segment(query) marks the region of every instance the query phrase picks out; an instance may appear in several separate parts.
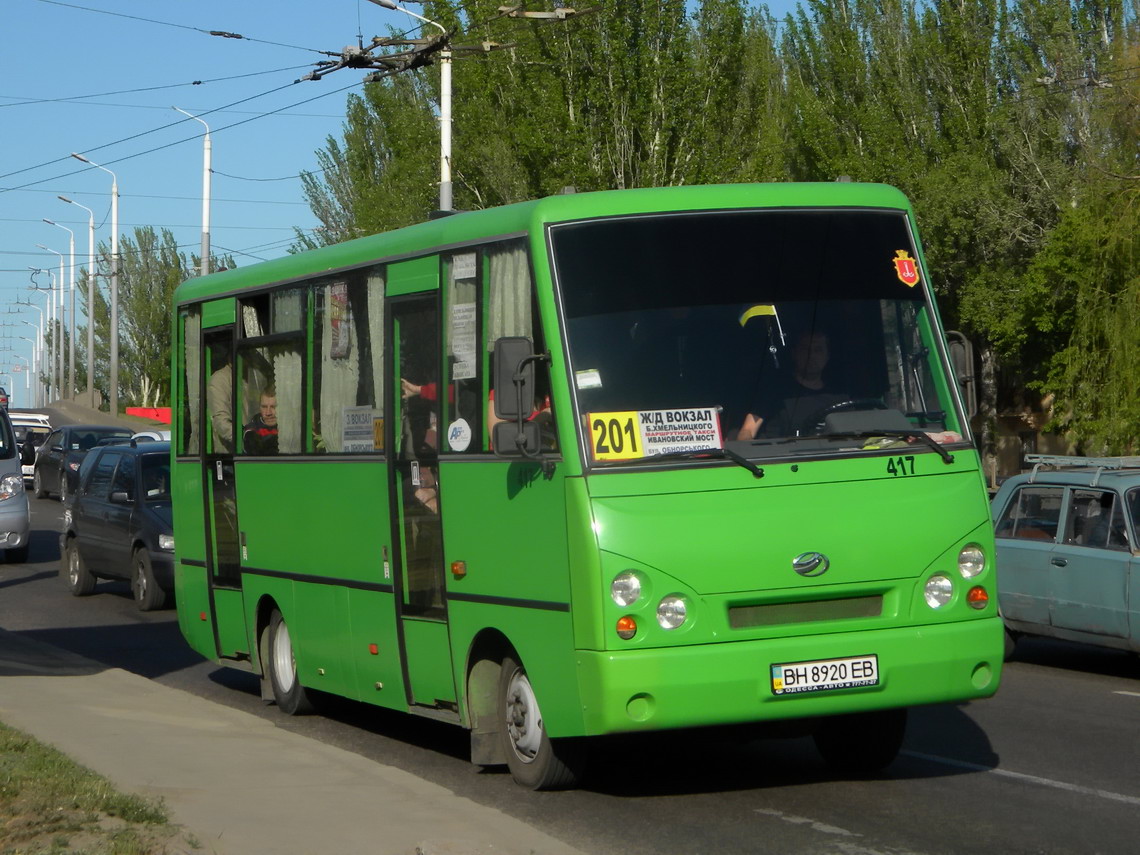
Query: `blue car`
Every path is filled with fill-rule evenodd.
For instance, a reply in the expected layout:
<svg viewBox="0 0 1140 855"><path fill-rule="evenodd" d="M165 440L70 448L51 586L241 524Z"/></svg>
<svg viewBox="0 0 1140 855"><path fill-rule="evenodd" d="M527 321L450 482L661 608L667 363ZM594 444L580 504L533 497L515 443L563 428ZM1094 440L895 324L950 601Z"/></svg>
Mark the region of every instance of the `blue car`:
<svg viewBox="0 0 1140 855"><path fill-rule="evenodd" d="M93 592L97 578L129 580L138 609L148 611L165 607L174 593L173 570L174 548L170 486L170 443L148 442L141 444L110 444L94 448L83 461L76 490L65 505L60 543L62 560L61 575L73 596L84 596Z"/></svg>
<svg viewBox="0 0 1140 855"><path fill-rule="evenodd" d="M999 608L1007 630L1007 651L1021 634L1044 636L1140 652L1140 457L1095 458L1040 455L1025 455L1033 470L1008 479L993 498L992 511L996 534Z"/></svg>

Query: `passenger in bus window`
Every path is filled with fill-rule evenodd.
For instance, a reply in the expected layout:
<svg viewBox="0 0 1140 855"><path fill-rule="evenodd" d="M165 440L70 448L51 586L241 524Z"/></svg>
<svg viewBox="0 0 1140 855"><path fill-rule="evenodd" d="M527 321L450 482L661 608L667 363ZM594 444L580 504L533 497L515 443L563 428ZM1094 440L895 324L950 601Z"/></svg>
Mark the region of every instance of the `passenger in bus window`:
<svg viewBox="0 0 1140 855"><path fill-rule="evenodd" d="M246 453L258 455L270 455L278 453L278 431L276 390L271 385L260 394L259 411L244 429L244 446Z"/></svg>
<svg viewBox="0 0 1140 855"><path fill-rule="evenodd" d="M819 330L805 330L795 338L792 350L792 375L776 388L763 391L762 400L747 414L737 436L737 440L752 441L767 424L764 433L769 436L800 435L810 433L818 416L829 407L849 399L849 395L831 388L824 374L830 355L828 334Z"/></svg>
<svg viewBox="0 0 1140 855"><path fill-rule="evenodd" d="M214 370L207 385L207 401L213 433L215 450L230 453L234 450L233 441L232 397L232 365L224 353L220 352L215 362L224 360L224 364Z"/></svg>

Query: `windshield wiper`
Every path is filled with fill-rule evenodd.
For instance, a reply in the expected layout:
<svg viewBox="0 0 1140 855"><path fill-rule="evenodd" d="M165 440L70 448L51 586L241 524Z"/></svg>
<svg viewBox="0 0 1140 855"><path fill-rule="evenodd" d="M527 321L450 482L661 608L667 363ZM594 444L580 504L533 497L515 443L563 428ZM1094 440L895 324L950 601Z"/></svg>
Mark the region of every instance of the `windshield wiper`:
<svg viewBox="0 0 1140 855"><path fill-rule="evenodd" d="M757 478L765 477L762 469L754 463L738 453L728 448L708 448L696 450L667 452L659 454L613 462L620 465L654 463L663 461L685 459L690 460L713 459L727 459L749 470Z"/></svg>
<svg viewBox="0 0 1140 855"><path fill-rule="evenodd" d="M861 439L884 436L888 437L909 438L917 438L939 454L947 465L954 462L954 456L923 430L882 429L876 430L845 431L820 434L819 438L831 438L842 439L846 438Z"/></svg>

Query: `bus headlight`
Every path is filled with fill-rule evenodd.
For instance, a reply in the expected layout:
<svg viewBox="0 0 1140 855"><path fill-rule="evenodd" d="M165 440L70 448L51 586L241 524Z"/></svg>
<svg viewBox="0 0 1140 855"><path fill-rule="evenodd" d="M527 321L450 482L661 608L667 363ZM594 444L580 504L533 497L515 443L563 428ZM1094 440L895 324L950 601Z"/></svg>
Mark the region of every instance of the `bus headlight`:
<svg viewBox="0 0 1140 855"><path fill-rule="evenodd" d="M946 575L936 574L928 579L925 585L924 592L925 602L933 609L940 608L949 602L953 594L953 586L951 581Z"/></svg>
<svg viewBox="0 0 1140 855"><path fill-rule="evenodd" d="M978 576L985 568L985 554L979 545L971 543L962 548L958 557L958 569L964 578L968 579Z"/></svg>
<svg viewBox="0 0 1140 855"><path fill-rule="evenodd" d="M633 571L625 571L616 576L611 583L611 597L616 604L622 607L628 607L637 601L641 595L641 581Z"/></svg>
<svg viewBox="0 0 1140 855"><path fill-rule="evenodd" d="M657 606L657 619L660 626L666 630L673 630L683 625L687 617L687 608L683 597L673 595L663 598Z"/></svg>

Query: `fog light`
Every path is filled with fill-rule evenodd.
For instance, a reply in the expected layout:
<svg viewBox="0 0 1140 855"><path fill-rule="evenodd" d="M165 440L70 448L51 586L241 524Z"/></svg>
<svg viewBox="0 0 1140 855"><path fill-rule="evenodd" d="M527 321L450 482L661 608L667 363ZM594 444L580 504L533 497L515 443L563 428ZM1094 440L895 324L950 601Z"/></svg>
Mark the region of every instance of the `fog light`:
<svg viewBox="0 0 1140 855"><path fill-rule="evenodd" d="M616 632L619 637L624 640L629 640L635 636L637 629L636 621L631 616L623 616L617 621Z"/></svg>
<svg viewBox="0 0 1140 855"><path fill-rule="evenodd" d="M924 590L924 597L927 605L934 609L940 608L950 601L953 594L953 586L951 580L946 576L938 574L927 580Z"/></svg>
<svg viewBox="0 0 1140 855"><path fill-rule="evenodd" d="M966 600L970 606L976 609L983 609L988 605L989 599L988 593L984 587L980 586L975 586L969 590L966 596Z"/></svg>

